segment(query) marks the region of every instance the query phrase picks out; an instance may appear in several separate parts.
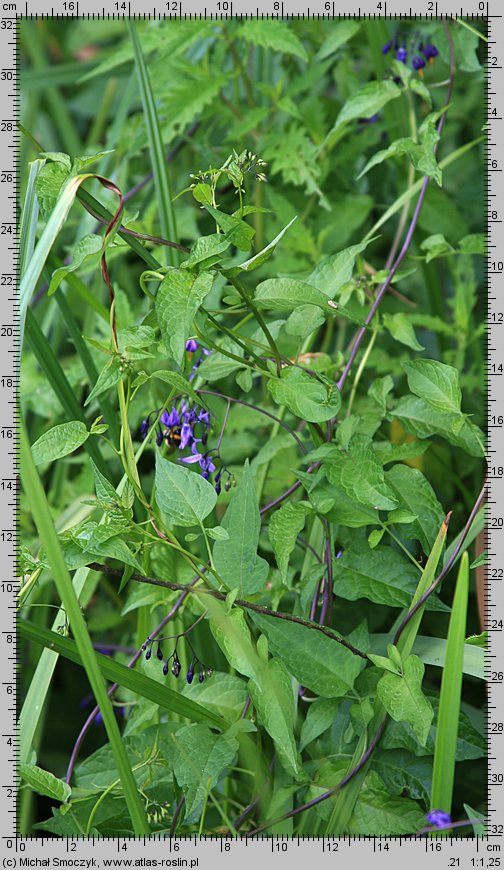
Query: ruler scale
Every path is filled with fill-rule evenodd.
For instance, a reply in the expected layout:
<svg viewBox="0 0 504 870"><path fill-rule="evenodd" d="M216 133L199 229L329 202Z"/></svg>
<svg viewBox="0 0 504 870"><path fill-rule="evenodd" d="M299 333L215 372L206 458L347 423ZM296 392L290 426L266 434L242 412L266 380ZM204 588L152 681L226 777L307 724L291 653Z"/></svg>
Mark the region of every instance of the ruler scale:
<svg viewBox="0 0 504 870"><path fill-rule="evenodd" d="M331 0L314 0L309 7L273 0L248 6L245 0L173 0L148 9L140 1L67 0L0 3L0 260L1 309L0 314L0 640L0 853L4 867L43 866L135 866L234 867L238 859L245 870L262 861L271 867L289 867L294 862L339 860L370 861L380 869L408 861L415 870L428 860L434 867L477 868L500 867L504 840L504 467L498 464L504 454L504 309L503 286L504 264L504 161L501 136L504 116L504 10L498 1L470 0L460 8L448 0L422 0L414 7L405 10L398 0L362 2L358 9L345 9ZM266 837L232 839L213 837L115 839L21 838L16 836L17 789L16 680L16 565L18 500L19 376L20 357L17 206L19 194L19 84L18 29L22 18L137 20L199 19L205 16L217 20L256 18L277 19L292 17L341 20L356 18L396 20L435 19L441 16L486 21L489 41L485 95L487 117L486 166L487 250L486 276L488 311L487 354L488 473L486 547L490 558L486 570L485 608L489 633L489 648L485 663L488 692L488 825L485 837L342 837L338 839Z"/></svg>

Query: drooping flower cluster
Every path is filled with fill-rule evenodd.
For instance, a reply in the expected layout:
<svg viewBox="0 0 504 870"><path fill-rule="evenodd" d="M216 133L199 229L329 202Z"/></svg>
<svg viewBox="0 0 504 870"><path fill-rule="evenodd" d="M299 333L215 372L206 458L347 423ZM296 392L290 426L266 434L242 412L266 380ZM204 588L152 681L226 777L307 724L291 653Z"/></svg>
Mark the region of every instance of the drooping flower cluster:
<svg viewBox="0 0 504 870"><path fill-rule="evenodd" d="M185 635L181 635L177 638L177 642L171 655L165 659L161 644L162 639L155 641L148 638L142 646L142 650L145 651L145 659L150 660L152 656L153 648L156 645L156 658L163 663L163 673L166 677L170 669L172 674L175 678L179 677L182 670L182 666L177 653L177 645L179 638ZM198 679L200 683L204 683L205 679L211 676L213 672L211 668L203 664L194 653L191 647L193 654L186 675L186 680L190 685L193 681L197 669L198 671ZM187 644L189 642L186 637Z"/></svg>
<svg viewBox="0 0 504 870"><path fill-rule="evenodd" d="M412 68L420 73L426 65L426 63L432 64L439 53L438 49L433 43L429 42L425 43L422 41L417 44L416 49L412 53L400 40L398 36L386 42L381 51L385 55L393 50L395 53L395 59L406 65L411 52L411 63Z"/></svg>
<svg viewBox="0 0 504 870"><path fill-rule="evenodd" d="M185 349L187 353L193 355L199 348L201 352L194 362L188 379L190 383L194 378L200 365L201 365L205 358L211 354L211 351L206 348L200 346L198 342L194 339L190 339L186 341Z"/></svg>

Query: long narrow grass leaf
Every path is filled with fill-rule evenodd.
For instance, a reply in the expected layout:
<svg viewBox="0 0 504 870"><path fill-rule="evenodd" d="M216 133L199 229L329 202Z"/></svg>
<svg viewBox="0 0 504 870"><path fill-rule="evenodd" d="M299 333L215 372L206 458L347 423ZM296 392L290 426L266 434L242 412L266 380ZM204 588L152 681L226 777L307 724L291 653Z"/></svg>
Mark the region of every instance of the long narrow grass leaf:
<svg viewBox="0 0 504 870"><path fill-rule="evenodd" d="M448 632L446 654L441 686L433 769L433 775L431 799L431 809L441 809L446 813L451 813L455 767L455 763L463 673L462 669L469 589L469 558L467 552L463 554L458 574Z"/></svg>
<svg viewBox="0 0 504 870"><path fill-rule="evenodd" d="M96 661L95 655L83 615L68 572L53 523L45 494L32 457L24 422L20 424L20 458L21 478L31 511L50 563L55 584L62 603L65 609L76 644L92 690L100 709L123 789L126 802L134 831L137 836L148 834L149 828L144 809L126 753L110 699L107 694L105 681Z"/></svg>
<svg viewBox="0 0 504 870"><path fill-rule="evenodd" d="M159 124L154 96L139 40L136 21L128 19L128 25L132 42L145 120L156 193L162 236L172 241L177 242L177 229L164 147ZM168 248L169 265L178 266L180 258L177 249Z"/></svg>

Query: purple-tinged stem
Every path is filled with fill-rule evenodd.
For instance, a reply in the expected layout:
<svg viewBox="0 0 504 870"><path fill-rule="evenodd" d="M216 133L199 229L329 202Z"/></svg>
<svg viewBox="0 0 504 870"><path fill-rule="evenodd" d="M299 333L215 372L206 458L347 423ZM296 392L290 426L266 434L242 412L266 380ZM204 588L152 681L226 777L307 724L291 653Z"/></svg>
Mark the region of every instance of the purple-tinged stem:
<svg viewBox="0 0 504 870"><path fill-rule="evenodd" d="M69 762L66 775L66 781L69 785L71 781L76 761L81 747L85 737L99 712L98 704L90 713L80 731L73 748ZM169 612L163 619L150 635L148 639L154 639L162 631L165 626L174 616L189 593L189 589L181 594ZM135 653L128 663L127 667L132 668L143 654L143 650L141 646ZM119 685L115 682L109 689L107 693L108 697L112 697ZM192 586L195 581L188 585Z"/></svg>
<svg viewBox="0 0 504 870"><path fill-rule="evenodd" d="M270 418L283 427L294 439L302 451L306 456L308 450L296 434L290 427L277 417L271 413L255 405L233 397L228 396L219 392L202 389L199 389L195 391L200 394L214 396L242 406L247 407Z"/></svg>
<svg viewBox="0 0 504 870"><path fill-rule="evenodd" d="M365 325L357 332L348 361L340 378L337 383L338 390L341 392L369 326L390 285L392 280L408 251L425 197L430 179L429 175L425 176L410 224L400 251L378 293L365 321ZM442 21L448 39L450 54L450 76L445 105L445 110L450 103L453 89L455 70L455 60L453 44L450 33L445 21ZM440 136L445 122L446 110L440 117L437 127L438 136ZM433 150L436 154L438 142L436 142Z"/></svg>
<svg viewBox="0 0 504 870"><path fill-rule="evenodd" d="M185 796L183 794L176 806L170 828L169 833L170 838L174 834L180 813L184 804L185 800Z"/></svg>

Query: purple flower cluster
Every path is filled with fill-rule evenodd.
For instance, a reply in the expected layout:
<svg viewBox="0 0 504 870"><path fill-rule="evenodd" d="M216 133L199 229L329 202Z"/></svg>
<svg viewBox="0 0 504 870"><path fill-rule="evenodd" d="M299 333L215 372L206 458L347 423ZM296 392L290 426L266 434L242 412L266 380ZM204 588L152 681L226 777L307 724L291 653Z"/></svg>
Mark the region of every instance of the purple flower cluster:
<svg viewBox="0 0 504 870"><path fill-rule="evenodd" d="M426 43L420 42L417 47L417 53L414 53L411 59L411 64L413 69L419 72L425 67L427 62L431 65L440 52L435 45L429 42ZM387 55L392 49L395 53L395 59L405 64L407 64L409 54L408 49L404 44L400 44L398 38L389 40L385 43L382 49L382 54Z"/></svg>
<svg viewBox="0 0 504 870"><path fill-rule="evenodd" d="M447 813L439 809L434 809L429 812L426 816L426 820L430 825L442 828L451 825L452 821L450 814Z"/></svg>
<svg viewBox="0 0 504 870"><path fill-rule="evenodd" d="M170 669L170 661L171 663L171 672L174 677L178 678L181 672L182 668L177 652L177 644L171 655L165 660L160 641L156 641L156 657L159 661L163 661L163 673L166 677ZM206 678L210 677L213 673L212 669L205 665L193 654L186 676L187 683L192 683L195 675L196 668L198 668L198 678L200 683L204 682ZM145 653L145 659L148 660L152 657L153 646L154 642L148 638L141 648Z"/></svg>

